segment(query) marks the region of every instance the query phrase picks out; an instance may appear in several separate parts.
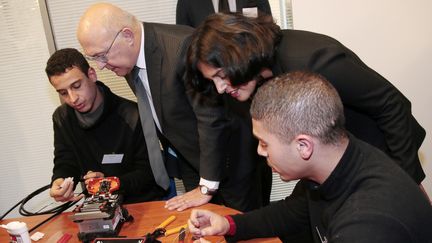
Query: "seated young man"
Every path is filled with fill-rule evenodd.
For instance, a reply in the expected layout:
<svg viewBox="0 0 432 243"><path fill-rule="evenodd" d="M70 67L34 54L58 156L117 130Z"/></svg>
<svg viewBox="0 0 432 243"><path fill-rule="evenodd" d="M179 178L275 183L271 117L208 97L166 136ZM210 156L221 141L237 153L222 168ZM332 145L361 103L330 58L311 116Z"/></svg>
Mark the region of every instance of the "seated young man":
<svg viewBox="0 0 432 243"><path fill-rule="evenodd" d="M193 210L188 223L190 231L198 237L210 235L225 235L228 241L254 238L279 236L286 242L300 242L295 237L301 238L303 242L362 242L366 243L375 242L410 243L430 242L430 226L432 222L432 208L428 200L414 181L395 163L383 152L349 134L344 127L344 111L340 97L332 85L320 75L306 72L293 72L279 77L264 84L258 91L252 102L251 111L254 135L259 139L258 153L266 158L269 166L285 181L300 179L292 195L269 206L244 214L224 217L206 210ZM206 242L202 237L195 242Z"/></svg>
<svg viewBox="0 0 432 243"><path fill-rule="evenodd" d="M144 201L160 200L168 193L156 184L148 159L146 146L136 103L113 94L110 89L97 79L96 72L88 63L82 54L75 49L67 48L55 52L49 59L45 70L51 84L59 94L63 104L57 108L53 115L54 133L54 165L50 195L57 201L64 201L77 200L81 197L74 196L73 190L78 181L83 180L87 183L89 179L116 176L120 181L120 187L119 191L124 197L124 202L128 203ZM73 177L73 183L63 181L69 177Z"/></svg>

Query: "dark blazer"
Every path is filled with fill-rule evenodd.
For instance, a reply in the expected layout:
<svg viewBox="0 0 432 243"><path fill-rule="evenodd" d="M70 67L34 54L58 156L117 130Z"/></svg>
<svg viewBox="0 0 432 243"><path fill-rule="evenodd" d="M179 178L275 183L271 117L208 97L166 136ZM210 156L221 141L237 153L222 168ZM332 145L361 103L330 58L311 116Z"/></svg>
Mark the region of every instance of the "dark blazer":
<svg viewBox="0 0 432 243"><path fill-rule="evenodd" d="M346 128L357 137L379 148L385 152L392 158L419 184L425 177L418 156L418 151L425 137L425 131L418 123L411 113L411 103L401 92L382 76L364 64L357 55L337 41L330 37L320 34L296 30L283 30L283 37L277 51L275 63L273 70L275 75L295 70L308 70L317 72L324 76L334 85L342 99L345 108L346 122Z"/></svg>
<svg viewBox="0 0 432 243"><path fill-rule="evenodd" d="M182 79L183 65L180 57L184 56L187 47L186 38L192 33L193 29L189 27L154 23L144 23L144 50L148 77L154 106L164 135L179 154L204 178L210 180L221 180L220 167L225 159L224 146L226 139L227 121L224 116L223 106L217 105L212 106L209 99L199 94L186 86ZM126 78L131 89L135 92L135 86L129 74Z"/></svg>
<svg viewBox="0 0 432 243"><path fill-rule="evenodd" d="M208 16L215 13L215 10L213 5L212 0L178 0L177 4L176 13L176 24L186 25L191 26L195 28ZM258 7L259 12L271 15L271 10L268 0L236 0L237 12L242 12L242 9L245 8Z"/></svg>
<svg viewBox="0 0 432 243"><path fill-rule="evenodd" d="M243 134L245 128L250 135L250 128L240 124L242 120L226 112L226 105L223 96L207 97L196 91L183 79L185 54L189 41L188 36L192 33L193 29L187 26L150 23L144 23L144 50L148 77L154 105L164 136L180 157L182 162L188 163L195 172L194 179L190 172L181 171L184 183L190 185L194 182L196 187L199 177L209 180L221 182L215 202L219 202L242 211L247 211L258 207L259 193L254 187L255 163L246 157L243 158L239 150L229 148L238 144L244 138L233 134ZM126 78L130 87L135 92L135 86L130 73ZM189 173L186 177L183 173Z"/></svg>

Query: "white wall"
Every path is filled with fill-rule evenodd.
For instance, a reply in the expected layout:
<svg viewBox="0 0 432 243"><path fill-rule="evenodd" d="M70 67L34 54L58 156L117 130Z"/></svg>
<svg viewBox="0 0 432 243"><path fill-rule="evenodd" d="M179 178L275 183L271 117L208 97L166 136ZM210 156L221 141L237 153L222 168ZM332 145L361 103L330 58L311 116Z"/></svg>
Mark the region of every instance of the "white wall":
<svg viewBox="0 0 432 243"><path fill-rule="evenodd" d="M0 115L0 216L25 196L50 182L53 156L53 132L51 114L60 103L57 95L47 80L44 70L49 54L40 12L37 0L32 0L14 1L0 1Z"/></svg>
<svg viewBox="0 0 432 243"><path fill-rule="evenodd" d="M357 1L335 0L320 1L310 0L292 0L294 28L317 32L329 35L337 39L356 53L368 65L392 82L412 103L413 114L428 133L420 151L423 168L427 176L423 183L430 197L432 196L432 140L429 134L432 130L432 117L430 111L432 106L431 83L432 79L429 72L432 71L432 26L432 16L429 12L432 8L432 1L426 0L403 1L399 0L367 0Z"/></svg>

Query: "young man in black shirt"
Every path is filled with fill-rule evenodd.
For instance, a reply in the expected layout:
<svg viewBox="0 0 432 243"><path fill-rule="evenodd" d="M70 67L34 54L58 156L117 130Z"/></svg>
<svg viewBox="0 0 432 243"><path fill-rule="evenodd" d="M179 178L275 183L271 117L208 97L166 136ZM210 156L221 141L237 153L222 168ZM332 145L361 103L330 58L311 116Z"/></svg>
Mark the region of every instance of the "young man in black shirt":
<svg viewBox="0 0 432 243"><path fill-rule="evenodd" d="M59 94L61 99L64 103L57 108L53 115L54 133L54 166L50 194L56 201L67 201L80 199L73 194L74 187L79 180L83 179L87 182L90 178L101 178L111 176L117 176L120 180L120 193L124 194L125 203L156 200L161 199L168 193L157 185L151 170L147 154L147 150L136 103L113 94L110 89L97 79L96 72L88 63L82 54L75 49L67 48L55 52L47 62L46 72L50 82ZM69 180L64 180L69 177L73 177L74 184Z"/></svg>
<svg viewBox="0 0 432 243"><path fill-rule="evenodd" d="M430 226L432 222L432 208L429 201L409 175L380 150L356 138L345 130L344 125L345 120L343 105L335 88L323 77L318 74L297 71L283 75L264 84L257 92L252 102L251 111L254 135L259 139L258 153L266 158L269 166L285 181L300 179L292 194L285 199L260 209L240 215L228 216L224 217L206 210L193 210L189 222L189 231L198 237L210 235L225 235L228 241L234 241L255 238L278 236L286 242L300 242L298 237L302 236L302 242L373 242L412 243L430 242ZM203 238L196 242L206 242Z"/></svg>

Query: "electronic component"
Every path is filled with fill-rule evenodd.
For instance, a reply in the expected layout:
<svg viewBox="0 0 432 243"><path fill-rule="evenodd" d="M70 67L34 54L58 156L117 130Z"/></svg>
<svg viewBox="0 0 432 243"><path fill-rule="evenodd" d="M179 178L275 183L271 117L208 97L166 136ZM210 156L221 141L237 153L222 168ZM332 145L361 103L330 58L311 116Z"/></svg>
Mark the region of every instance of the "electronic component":
<svg viewBox="0 0 432 243"><path fill-rule="evenodd" d="M82 204L76 207L71 215L71 219L78 224L79 229L78 238L84 242L89 242L97 237L112 237L117 236L123 222L131 220L132 218L128 213L126 209L121 206L122 200L122 196L119 194L111 194L120 188L120 180L116 177L107 177L105 178L96 178L88 180L87 189L90 195L85 198Z"/></svg>

